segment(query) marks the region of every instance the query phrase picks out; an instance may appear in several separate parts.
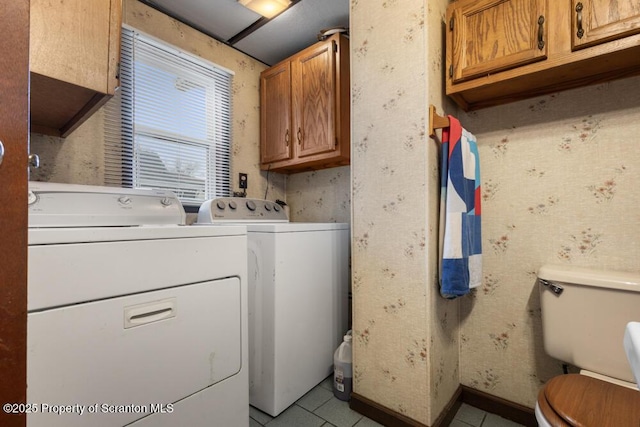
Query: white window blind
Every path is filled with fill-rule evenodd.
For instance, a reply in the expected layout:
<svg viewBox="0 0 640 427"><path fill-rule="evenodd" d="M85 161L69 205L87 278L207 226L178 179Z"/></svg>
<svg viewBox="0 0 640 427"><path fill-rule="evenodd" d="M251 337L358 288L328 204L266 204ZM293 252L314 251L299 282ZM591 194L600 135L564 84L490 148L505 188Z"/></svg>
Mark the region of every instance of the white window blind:
<svg viewBox="0 0 640 427"><path fill-rule="evenodd" d="M210 198L230 195L231 93L232 73L128 28L123 28L121 48L120 90L107 104L105 130L105 185L126 187L167 189L175 192L185 205L197 205Z"/></svg>

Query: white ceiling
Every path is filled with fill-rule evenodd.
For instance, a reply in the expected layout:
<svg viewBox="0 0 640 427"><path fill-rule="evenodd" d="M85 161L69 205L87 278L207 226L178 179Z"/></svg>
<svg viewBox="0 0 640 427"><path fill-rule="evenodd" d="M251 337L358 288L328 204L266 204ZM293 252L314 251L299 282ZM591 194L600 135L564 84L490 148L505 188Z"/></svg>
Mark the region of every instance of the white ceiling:
<svg viewBox="0 0 640 427"><path fill-rule="evenodd" d="M289 8L278 16L268 20L241 5L235 0L140 0L143 2L221 41L226 43L268 65L272 65L318 41L317 36L320 30L337 27L349 27L349 0L294 0ZM243 38L241 33L247 30Z"/></svg>

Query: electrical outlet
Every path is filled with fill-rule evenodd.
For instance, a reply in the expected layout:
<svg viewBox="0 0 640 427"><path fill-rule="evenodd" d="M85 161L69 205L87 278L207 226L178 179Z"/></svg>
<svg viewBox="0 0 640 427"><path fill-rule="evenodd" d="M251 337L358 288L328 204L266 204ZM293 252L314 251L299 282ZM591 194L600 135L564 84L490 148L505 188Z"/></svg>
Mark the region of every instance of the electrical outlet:
<svg viewBox="0 0 640 427"><path fill-rule="evenodd" d="M242 189L247 189L248 185L248 177L246 173L239 173L239 188Z"/></svg>

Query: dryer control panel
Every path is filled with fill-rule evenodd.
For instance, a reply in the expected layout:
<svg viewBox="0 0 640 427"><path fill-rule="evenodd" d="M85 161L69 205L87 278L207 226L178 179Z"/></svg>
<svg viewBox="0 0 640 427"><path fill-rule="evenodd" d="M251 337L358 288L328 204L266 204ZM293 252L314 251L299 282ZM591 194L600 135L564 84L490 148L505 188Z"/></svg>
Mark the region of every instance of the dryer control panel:
<svg viewBox="0 0 640 427"><path fill-rule="evenodd" d="M289 222L288 218L284 208L280 204L267 200L236 197L223 197L209 200L203 203L200 208L198 214L197 224L227 223L232 222L240 223L257 222Z"/></svg>
<svg viewBox="0 0 640 427"><path fill-rule="evenodd" d="M149 189L134 189L41 182L29 182L28 202L29 206L29 228L91 227L136 226L149 225L184 225L186 218L184 207L172 191Z"/></svg>

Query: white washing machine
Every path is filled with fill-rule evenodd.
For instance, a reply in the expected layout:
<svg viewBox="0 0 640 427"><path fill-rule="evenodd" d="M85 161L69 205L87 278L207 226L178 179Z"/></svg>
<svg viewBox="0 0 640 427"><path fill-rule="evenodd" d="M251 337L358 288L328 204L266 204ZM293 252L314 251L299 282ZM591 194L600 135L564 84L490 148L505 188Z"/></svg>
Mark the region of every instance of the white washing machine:
<svg viewBox="0 0 640 427"><path fill-rule="evenodd" d="M242 227L184 227L185 215L181 203L171 192L136 190L31 182L29 197L27 401L34 405L27 417L28 427L117 426L155 427L166 426L249 426L248 391L246 229Z"/></svg>
<svg viewBox="0 0 640 427"><path fill-rule="evenodd" d="M242 224L247 226L248 248L249 299L249 389L251 405L275 417L332 373L334 351L340 344L347 329L348 317L349 261L350 254L349 225L342 223L290 223L284 211L278 204L263 200L239 198L220 198L204 202L198 214L198 224L215 224L223 226Z"/></svg>

